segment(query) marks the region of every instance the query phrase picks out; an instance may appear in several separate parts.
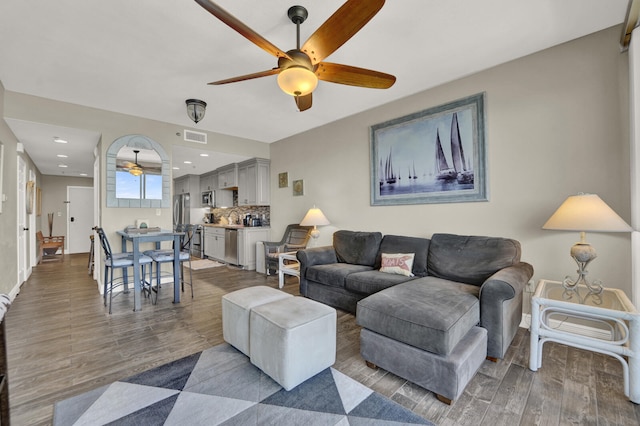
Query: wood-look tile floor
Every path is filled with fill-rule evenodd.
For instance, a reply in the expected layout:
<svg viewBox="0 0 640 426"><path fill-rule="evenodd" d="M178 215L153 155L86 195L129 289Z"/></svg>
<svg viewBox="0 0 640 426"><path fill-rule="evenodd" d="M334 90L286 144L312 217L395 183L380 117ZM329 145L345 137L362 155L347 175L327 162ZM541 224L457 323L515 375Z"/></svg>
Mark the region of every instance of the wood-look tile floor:
<svg viewBox="0 0 640 426"><path fill-rule="evenodd" d="M65 255L65 262L52 262L37 266L12 305L6 317L10 389L11 417L14 425L46 425L52 422L53 404L57 401L222 343L221 312L221 295L247 286L266 285L277 288L277 278L229 267L193 271L195 297L191 299L188 287L180 304L172 304L172 285L165 286L156 306L143 299L141 312L133 312L132 293L114 298L113 314L109 315L103 304L95 282L87 275L87 255ZM545 424L640 425L640 408L623 395L621 365L613 358L552 343L546 344L542 369L534 373L528 369L529 333L521 328L504 360L494 363L486 361L460 398L451 407L439 402L432 393L383 370L374 370L367 368L359 354L359 330L353 315L338 311L338 358L335 368L439 425L524 425ZM298 283L296 277L288 277L284 290L298 295Z"/></svg>

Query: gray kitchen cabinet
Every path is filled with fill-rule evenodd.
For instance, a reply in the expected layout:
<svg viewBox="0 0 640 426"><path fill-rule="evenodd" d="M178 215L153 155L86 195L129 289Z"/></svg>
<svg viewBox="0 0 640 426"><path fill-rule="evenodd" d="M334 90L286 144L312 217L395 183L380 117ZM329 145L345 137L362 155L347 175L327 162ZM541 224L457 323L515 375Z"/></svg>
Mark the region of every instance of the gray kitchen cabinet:
<svg viewBox="0 0 640 426"><path fill-rule="evenodd" d="M218 189L223 189L236 188L238 185L238 165L235 163L217 169L218 177Z"/></svg>
<svg viewBox="0 0 640 426"><path fill-rule="evenodd" d="M269 241L270 229L269 227L256 227L254 228L248 227L238 229L238 264L245 270L256 270L256 243L260 241Z"/></svg>
<svg viewBox="0 0 640 426"><path fill-rule="evenodd" d="M200 175L200 188L201 192L210 191L217 189L217 172L213 171Z"/></svg>
<svg viewBox="0 0 640 426"><path fill-rule="evenodd" d="M196 175L186 175L181 177L174 180L174 195L181 194L190 194L193 200L200 200L200 176Z"/></svg>
<svg viewBox="0 0 640 426"><path fill-rule="evenodd" d="M253 159L238 163L238 205L263 205L265 206L270 204L270 160L259 158L253 158Z"/></svg>
<svg viewBox="0 0 640 426"><path fill-rule="evenodd" d="M225 229L221 227L204 226L205 257L220 261L224 261L225 255Z"/></svg>

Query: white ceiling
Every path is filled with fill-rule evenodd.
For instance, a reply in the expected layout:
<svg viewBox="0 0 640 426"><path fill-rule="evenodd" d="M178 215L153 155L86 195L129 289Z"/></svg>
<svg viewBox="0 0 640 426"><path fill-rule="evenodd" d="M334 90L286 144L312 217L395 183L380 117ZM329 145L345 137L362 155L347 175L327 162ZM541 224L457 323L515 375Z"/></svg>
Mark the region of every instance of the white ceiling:
<svg viewBox="0 0 640 426"><path fill-rule="evenodd" d="M273 76L215 87L205 83L276 67L276 59L248 41L191 0L56 0L1 0L0 5L0 79L7 90L167 122L199 130L206 130L270 143L444 83L623 22L628 0L390 0L362 30L326 60L390 73L397 77L396 85L386 90L366 89L321 82L313 95L313 108L300 114L292 98L280 91ZM100 135L96 133L7 119L9 125L43 174L77 175L82 170L92 177L92 151ZM217 0L218 4L284 51L295 47L295 27L286 15L294 0ZM310 16L301 27L301 43L341 6L344 0L295 0L307 8ZM61 170L50 144L54 136L73 138L84 147L68 160L69 168ZM196 125L186 117L185 99L198 98L208 103L205 119ZM176 165L197 152L173 152Z"/></svg>

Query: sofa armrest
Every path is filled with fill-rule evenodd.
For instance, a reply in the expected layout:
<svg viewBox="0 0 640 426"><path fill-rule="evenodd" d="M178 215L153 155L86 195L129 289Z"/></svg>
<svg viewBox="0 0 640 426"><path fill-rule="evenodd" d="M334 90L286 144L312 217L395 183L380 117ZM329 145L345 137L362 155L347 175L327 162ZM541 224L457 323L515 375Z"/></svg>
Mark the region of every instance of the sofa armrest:
<svg viewBox="0 0 640 426"><path fill-rule="evenodd" d="M333 246L324 246L322 247L315 247L297 251L297 258L300 264L300 291L301 295L306 296L307 294L307 285L306 272L307 268L316 265L337 263L337 258L335 250Z"/></svg>
<svg viewBox="0 0 640 426"><path fill-rule="evenodd" d="M522 318L522 296L525 286L533 275L533 268L529 263L521 262L515 265L501 269L488 278L482 285L480 291L480 304L481 326L488 330L488 357L497 358L503 358L517 330Z"/></svg>

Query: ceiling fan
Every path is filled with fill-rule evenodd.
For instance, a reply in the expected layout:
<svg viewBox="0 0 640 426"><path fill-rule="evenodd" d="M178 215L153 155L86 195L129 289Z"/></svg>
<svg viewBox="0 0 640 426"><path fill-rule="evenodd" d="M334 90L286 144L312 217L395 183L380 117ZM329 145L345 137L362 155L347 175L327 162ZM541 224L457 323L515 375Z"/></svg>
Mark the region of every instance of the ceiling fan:
<svg viewBox="0 0 640 426"><path fill-rule="evenodd" d="M294 6L288 9L288 16L296 26L297 40L296 48L285 52L268 41L218 5L208 0L194 0L201 6L247 39L278 59L278 66L272 69L208 83L214 85L219 85L274 75L278 75L278 84L283 91L293 96L299 110L304 111L312 107L312 94L319 80L335 83L360 87L384 89L391 87L397 79L392 75L367 69L323 61L353 36L368 22L374 17L384 4L384 0L348 0L311 35L304 44L300 47L300 26L306 19L309 12L302 6Z"/></svg>
<svg viewBox="0 0 640 426"><path fill-rule="evenodd" d="M157 174L161 170L157 167L150 167L142 166L138 161L138 155L141 151L136 149L132 151L135 155L134 163L126 160L120 162L119 166L124 170L126 170L131 174L135 176L139 176L146 172L153 172Z"/></svg>

